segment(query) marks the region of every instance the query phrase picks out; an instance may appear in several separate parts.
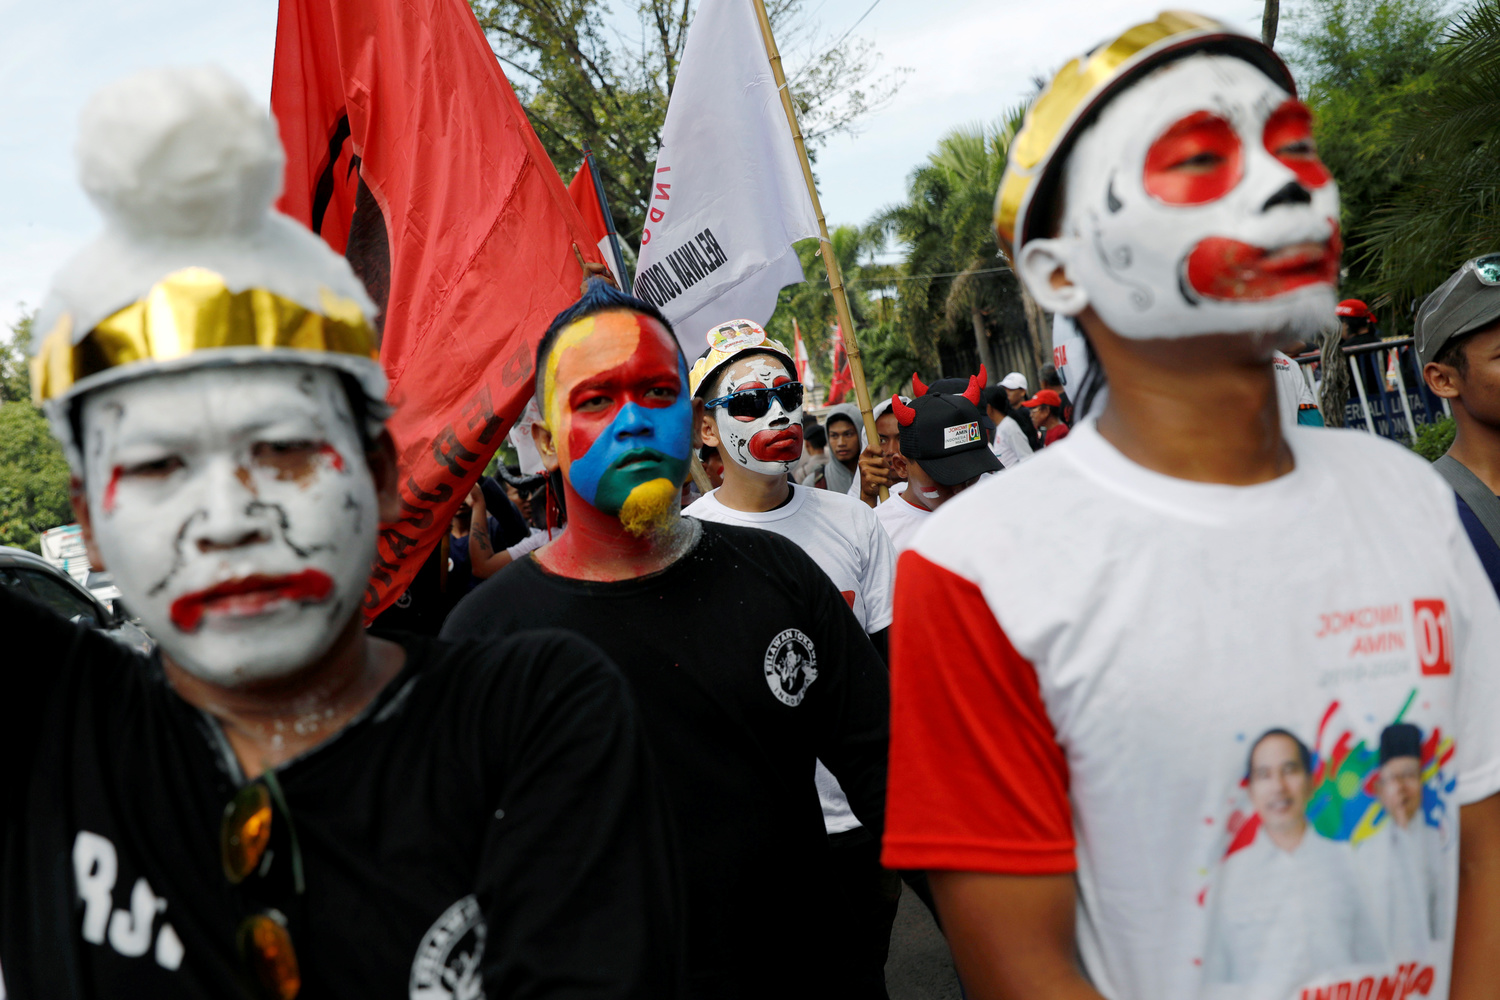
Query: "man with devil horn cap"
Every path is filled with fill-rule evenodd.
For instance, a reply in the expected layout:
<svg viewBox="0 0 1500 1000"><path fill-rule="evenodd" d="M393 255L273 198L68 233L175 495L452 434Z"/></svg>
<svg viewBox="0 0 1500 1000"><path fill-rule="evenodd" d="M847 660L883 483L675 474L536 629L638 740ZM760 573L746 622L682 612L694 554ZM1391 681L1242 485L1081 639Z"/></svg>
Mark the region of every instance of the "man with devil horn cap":
<svg viewBox="0 0 1500 1000"><path fill-rule="evenodd" d="M78 151L83 184L105 215L105 231L59 272L38 324L45 331L32 382L71 463L74 507L95 565L111 569L124 598L160 643L160 659L147 660L0 587L0 624L9 640L0 713L6 807L0 824L0 954L9 998L150 996L154 998L675 997L680 989L679 915L659 793L625 682L596 648L557 631L478 648L364 632L360 613L380 520L398 517L396 467L369 300L347 262L306 229L271 209L283 163L274 123L240 85L216 69L146 71L101 90L82 113Z"/></svg>
<svg viewBox="0 0 1500 1000"><path fill-rule="evenodd" d="M947 502L899 559L892 641L893 717L885 864L926 869L969 997L1179 1000L1221 994L1267 1000L1397 989L1429 996L1488 997L1500 974L1500 682L1500 608L1458 520L1451 494L1420 458L1373 435L1282 425L1270 356L1282 341L1313 335L1333 312L1341 246L1337 189L1313 144L1310 117L1283 62L1265 45L1200 15L1167 11L1068 63L1036 99L1014 141L996 200L996 233L1037 303L1080 324L1093 358L1072 434L1034 459ZM1296 880L1298 842L1267 843L1245 796L1245 741L1271 729L1305 734L1308 797L1276 790L1268 809L1303 810L1327 840L1360 836L1346 797L1362 794L1333 747L1372 746L1395 719L1453 736L1455 752L1425 777L1437 809L1460 819L1442 868L1445 890L1457 888L1457 929L1422 951L1313 950L1316 881ZM1226 914L1236 943L1234 983L1208 980L1222 864L1252 848L1283 895L1279 903ZM1294 519L1340 557L1308 563L1304 538L1283 530ZM1102 378L1110 387L1103 413L1089 413ZM1252 944L1286 941L1290 952Z"/></svg>
<svg viewBox="0 0 1500 1000"><path fill-rule="evenodd" d="M916 534L936 510L987 474L1001 470L1001 463L985 442L980 423L979 401L984 390L985 370L982 365L979 374L971 377L962 393L941 392L924 384L915 372L911 378L915 395L907 405L898 394L891 397L891 411L899 427L900 449L907 470L908 488L875 507L875 514L900 552L910 546Z"/></svg>

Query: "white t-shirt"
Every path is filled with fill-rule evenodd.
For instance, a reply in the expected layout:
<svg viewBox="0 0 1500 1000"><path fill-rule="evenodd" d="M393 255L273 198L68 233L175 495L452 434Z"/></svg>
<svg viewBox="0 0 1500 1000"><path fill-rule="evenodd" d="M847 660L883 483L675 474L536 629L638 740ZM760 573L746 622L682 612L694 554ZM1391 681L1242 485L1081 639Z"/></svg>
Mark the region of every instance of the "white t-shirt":
<svg viewBox="0 0 1500 1000"><path fill-rule="evenodd" d="M717 499L717 490L710 491L683 511L687 515L707 521L759 528L780 534L801 546L835 583L866 633L875 633L890 626L896 551L876 519L875 512L860 500L814 488L793 486L790 501L773 511L749 512L728 508ZM818 761L815 774L827 832L833 834L860 827L844 793L831 773Z"/></svg>
<svg viewBox="0 0 1500 1000"><path fill-rule="evenodd" d="M1283 427L1297 426L1299 422L1299 411L1304 407L1316 408L1316 401L1298 363L1282 352L1274 351L1272 359L1279 410Z"/></svg>
<svg viewBox="0 0 1500 1000"><path fill-rule="evenodd" d="M1033 456L1034 452L1021 427L1014 419L1006 414L998 425L992 450L1004 468L1010 468Z"/></svg>
<svg viewBox="0 0 1500 1000"><path fill-rule="evenodd" d="M898 553L910 547L918 531L932 515L932 511L918 507L900 496L907 484L902 483L900 492L893 488L888 499L874 508L875 516L890 538Z"/></svg>
<svg viewBox="0 0 1500 1000"><path fill-rule="evenodd" d="M1110 1000L1182 1000L1225 994L1255 1000L1301 1000L1303 988L1323 987L1329 996L1379 996L1393 978L1429 998L1447 997L1456 888L1459 807L1500 791L1500 604L1464 534L1448 486L1417 456L1372 434L1289 427L1294 472L1248 488L1190 482L1157 474L1125 459L1089 421L1055 448L943 505L900 559L892 640L893 719L884 862L888 867L1049 874L1077 871L1079 953L1093 985ZM1291 732L1310 752L1302 810L1321 838L1311 846L1351 848L1360 887L1323 861L1319 878L1278 869L1273 935L1299 931L1316 969L1272 946L1276 959L1250 954L1257 927L1214 920L1241 913L1231 896L1272 873L1240 878L1239 869L1254 866L1260 820L1247 777L1251 748L1275 727ZM1397 721L1419 726L1424 747L1424 822L1438 832L1441 912L1429 922L1443 937L1424 953L1398 941L1384 925L1397 875L1374 841L1391 822L1371 792L1382 731ZM1329 911L1366 913L1360 944L1334 956L1319 927ZM1238 969L1233 981L1210 981L1209 970ZM1307 559L1308 538L1324 556Z"/></svg>

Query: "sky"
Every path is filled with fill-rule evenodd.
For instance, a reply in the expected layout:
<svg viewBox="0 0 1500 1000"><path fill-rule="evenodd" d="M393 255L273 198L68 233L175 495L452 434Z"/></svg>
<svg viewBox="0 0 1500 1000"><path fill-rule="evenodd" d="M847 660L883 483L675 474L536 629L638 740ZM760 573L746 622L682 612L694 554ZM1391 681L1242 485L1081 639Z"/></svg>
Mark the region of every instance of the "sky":
<svg viewBox="0 0 1500 1000"><path fill-rule="evenodd" d="M277 0L206 3L201 0L75 0L67 4L0 0L0 34L5 51L0 63L0 275L0 324L10 325L23 309L38 306L53 272L100 228L99 218L76 184L71 150L77 116L89 95L102 84L149 66L214 62L242 80L256 96L269 102ZM886 66L910 69L896 99L861 121L858 135L834 137L820 152L817 167L822 203L830 225L866 222L877 211L902 199L907 176L946 131L965 123L991 121L1031 90L1031 78L1049 74L1073 55L1166 6L1156 0L874 0L822 0L808 0L824 39L837 39L868 11L854 34L874 41ZM1186 5L1258 35L1261 0L1192 0ZM786 52L789 68L796 70L795 52Z"/></svg>

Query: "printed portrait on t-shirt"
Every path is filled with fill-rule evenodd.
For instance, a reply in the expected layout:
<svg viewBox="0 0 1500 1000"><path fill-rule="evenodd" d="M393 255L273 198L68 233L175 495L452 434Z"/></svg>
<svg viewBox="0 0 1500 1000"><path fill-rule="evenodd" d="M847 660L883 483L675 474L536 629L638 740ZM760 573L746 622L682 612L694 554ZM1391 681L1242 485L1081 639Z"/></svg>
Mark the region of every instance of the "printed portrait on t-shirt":
<svg viewBox="0 0 1500 1000"><path fill-rule="evenodd" d="M1411 720L1418 694L1414 689L1393 719L1357 718L1338 701L1331 702L1312 727L1276 726L1238 736L1245 748L1244 771L1229 807L1221 853L1210 865L1200 900L1208 912L1208 935L1203 961L1203 996L1316 1000L1321 997L1362 997L1428 995L1436 973L1428 959L1447 943L1449 914L1444 867L1453 859L1449 800L1457 781L1452 771L1453 739L1435 728L1428 732Z"/></svg>

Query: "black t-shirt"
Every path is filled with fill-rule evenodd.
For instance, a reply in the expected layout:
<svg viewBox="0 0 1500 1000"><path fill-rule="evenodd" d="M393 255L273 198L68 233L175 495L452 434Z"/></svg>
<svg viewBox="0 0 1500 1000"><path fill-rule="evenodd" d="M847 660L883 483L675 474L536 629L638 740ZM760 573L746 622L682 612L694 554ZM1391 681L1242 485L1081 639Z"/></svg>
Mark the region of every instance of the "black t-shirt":
<svg viewBox="0 0 1500 1000"><path fill-rule="evenodd" d="M306 894L246 903L250 885L232 888L222 871L218 838L223 812L240 783L239 768L217 724L174 694L158 665L0 590L0 629L9 644L0 703L0 819L0 964L10 998L221 998L247 996L234 934L246 914L267 903L287 912L304 982L299 1000L479 996L497 998L674 997L682 990L681 890L663 807L626 682L596 649L565 633L538 633L476 648L402 634L408 663L361 716L326 743L276 770L292 820L281 829L295 828L305 869Z"/></svg>
<svg viewBox="0 0 1500 1000"><path fill-rule="evenodd" d="M691 551L660 573L632 580L602 583L558 577L528 558L513 563L460 602L443 630L444 637L498 641L524 627L570 627L601 647L629 678L672 809L687 887L688 963L694 995L717 998L830 995L821 981L828 957L819 944L819 881L827 840L814 780L815 759L821 759L840 781L858 818L878 836L883 820L888 724L888 678L883 664L833 583L796 543L766 531L701 522L701 535Z"/></svg>

